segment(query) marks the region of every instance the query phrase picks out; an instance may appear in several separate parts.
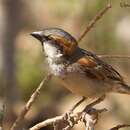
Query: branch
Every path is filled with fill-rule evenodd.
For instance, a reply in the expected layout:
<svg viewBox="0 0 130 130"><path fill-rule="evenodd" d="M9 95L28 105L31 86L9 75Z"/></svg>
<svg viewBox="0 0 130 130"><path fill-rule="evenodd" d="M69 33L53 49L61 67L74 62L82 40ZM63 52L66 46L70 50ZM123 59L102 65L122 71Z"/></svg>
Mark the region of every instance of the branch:
<svg viewBox="0 0 130 130"><path fill-rule="evenodd" d="M97 122L98 118L98 114L102 112L105 112L106 110L107 109L102 109L100 110L92 108L91 107L101 102L102 100L103 102L103 98L104 97L100 98L90 104L85 107L87 109L82 110L84 111L74 113L70 113L69 118L66 118L65 116L66 114L49 119L46 120L37 124L28 130L39 130L39 129L44 127L48 125L52 125L55 124L55 125L61 122L66 122L70 125L67 125L66 129L65 127L64 130L67 130L71 128L80 121L84 122L86 127L86 128L90 128L94 127Z"/></svg>
<svg viewBox="0 0 130 130"><path fill-rule="evenodd" d="M117 126L110 129L111 130L119 130L121 128L130 127L130 125L126 124L121 124L123 125L117 125Z"/></svg>
<svg viewBox="0 0 130 130"><path fill-rule="evenodd" d="M90 119L92 122L92 120L97 120L97 118L95 119L94 116L95 114L100 113L106 111L106 109L98 110L94 109L96 110L92 113L91 114L82 112L78 112L70 114L70 118L73 118L75 123L73 124L77 124L78 121L81 121L82 116L83 117L85 118L83 119L82 120L84 123L84 119L87 123L89 121L90 123ZM37 124L28 130L38 130L48 125L51 125L56 124L62 122L66 122L67 120L66 121L63 115L62 115L60 116L59 116L49 119L46 120Z"/></svg>
<svg viewBox="0 0 130 130"><path fill-rule="evenodd" d="M28 130L39 130L39 129L48 125L53 125L55 123L56 124L62 121L66 121L64 120L64 116L59 116L49 119L46 120L37 124ZM80 117L81 113L82 112L76 112L78 113L71 114L70 117L73 118Z"/></svg>
<svg viewBox="0 0 130 130"><path fill-rule="evenodd" d="M32 105L36 99L39 95L42 89L45 85L45 83L46 85L51 78L53 76L50 74L48 74L43 80L35 91L31 96L30 98L24 107L20 114L17 118L15 122L13 124L10 130L17 130L18 128L22 123L25 117L25 116L30 109Z"/></svg>
<svg viewBox="0 0 130 130"><path fill-rule="evenodd" d="M102 16L107 12L110 7L111 9L111 4L107 4L106 7L105 7L102 9L101 10L90 22L86 27L85 31L84 31L78 39L78 43L83 39L86 34L90 31L98 20L101 19Z"/></svg>
<svg viewBox="0 0 130 130"><path fill-rule="evenodd" d="M114 58L120 58L125 59L123 58L130 60L130 56L118 55L98 55L99 58L105 58L103 59L107 58L111 58L109 59Z"/></svg>

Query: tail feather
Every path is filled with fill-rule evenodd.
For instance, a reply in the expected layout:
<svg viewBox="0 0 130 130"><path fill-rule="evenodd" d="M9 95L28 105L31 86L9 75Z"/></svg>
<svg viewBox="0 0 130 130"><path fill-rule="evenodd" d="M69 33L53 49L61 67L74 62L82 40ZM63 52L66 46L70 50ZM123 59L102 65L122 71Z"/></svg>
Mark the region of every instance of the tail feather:
<svg viewBox="0 0 130 130"><path fill-rule="evenodd" d="M114 90L114 91L122 94L126 94L130 95L130 86L128 86L128 85L124 83L121 83L115 87Z"/></svg>

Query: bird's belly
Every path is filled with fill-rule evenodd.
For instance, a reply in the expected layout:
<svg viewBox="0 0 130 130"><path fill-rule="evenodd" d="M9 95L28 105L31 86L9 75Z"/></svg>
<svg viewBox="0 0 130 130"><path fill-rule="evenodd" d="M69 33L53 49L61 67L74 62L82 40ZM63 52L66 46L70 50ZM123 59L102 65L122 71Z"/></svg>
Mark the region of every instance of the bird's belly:
<svg viewBox="0 0 130 130"><path fill-rule="evenodd" d="M102 96L103 95L107 92L109 92L111 89L111 85L106 82L94 79L88 77L82 73L77 73L71 72L73 73L69 73L59 77L62 84L67 88L74 93L81 95L81 96L93 98Z"/></svg>

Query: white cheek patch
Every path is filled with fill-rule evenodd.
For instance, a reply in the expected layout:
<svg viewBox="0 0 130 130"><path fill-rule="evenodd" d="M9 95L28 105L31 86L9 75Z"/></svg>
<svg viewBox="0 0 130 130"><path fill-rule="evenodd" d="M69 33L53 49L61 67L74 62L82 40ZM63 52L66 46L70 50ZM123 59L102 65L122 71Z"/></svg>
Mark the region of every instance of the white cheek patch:
<svg viewBox="0 0 130 130"><path fill-rule="evenodd" d="M50 43L44 42L44 50L47 56L51 58L57 57L61 57L63 55L59 53L56 47L51 45Z"/></svg>

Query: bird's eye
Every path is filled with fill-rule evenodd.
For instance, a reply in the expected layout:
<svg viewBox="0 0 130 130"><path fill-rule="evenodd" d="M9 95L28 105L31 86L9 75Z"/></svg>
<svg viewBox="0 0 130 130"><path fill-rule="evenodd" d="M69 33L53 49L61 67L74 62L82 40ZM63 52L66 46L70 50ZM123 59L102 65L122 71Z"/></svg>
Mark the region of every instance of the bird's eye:
<svg viewBox="0 0 130 130"><path fill-rule="evenodd" d="M51 35L47 35L49 36L46 36L46 40L52 40L52 39Z"/></svg>
<svg viewBox="0 0 130 130"><path fill-rule="evenodd" d="M45 41L53 40L52 39L50 36L45 36L45 34L42 38L43 43Z"/></svg>

